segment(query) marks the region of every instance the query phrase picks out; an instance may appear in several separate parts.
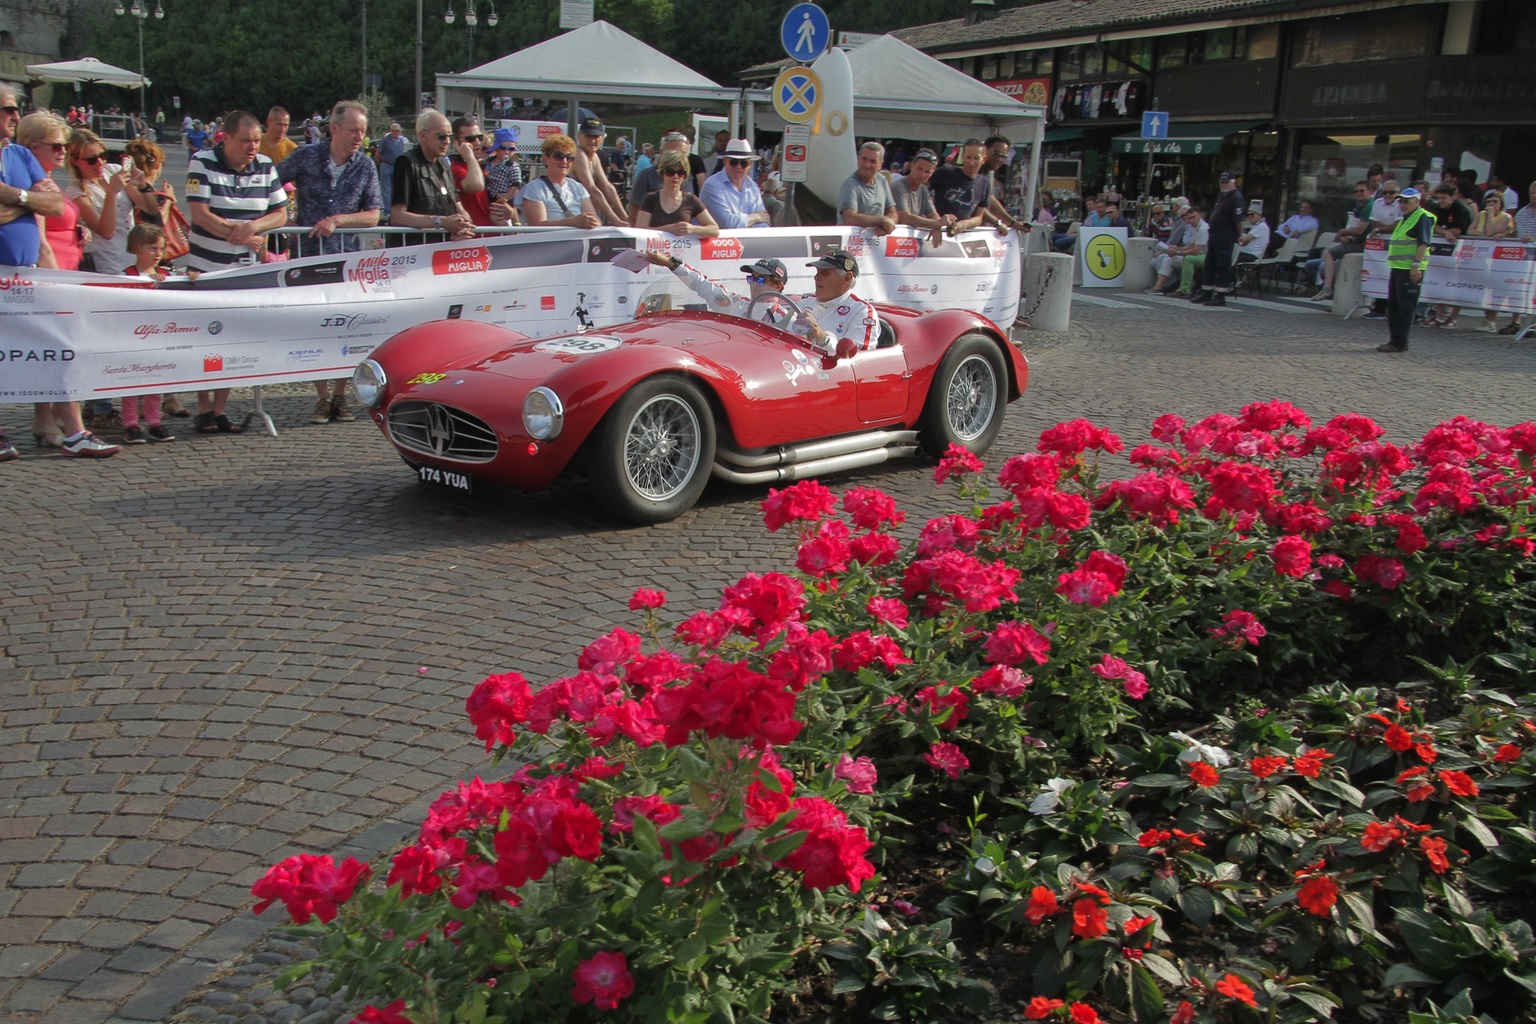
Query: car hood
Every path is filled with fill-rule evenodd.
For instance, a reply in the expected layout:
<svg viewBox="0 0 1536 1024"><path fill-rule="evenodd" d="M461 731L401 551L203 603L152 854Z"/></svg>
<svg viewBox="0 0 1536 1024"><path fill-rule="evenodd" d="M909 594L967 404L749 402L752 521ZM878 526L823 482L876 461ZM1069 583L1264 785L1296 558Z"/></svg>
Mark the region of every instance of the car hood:
<svg viewBox="0 0 1536 1024"><path fill-rule="evenodd" d="M521 338L462 367L517 380L541 382L574 366L594 360L605 361L641 346L657 346L686 352L729 343L753 343L756 332L750 324L743 324L745 331L734 331L706 313L687 316L656 316L608 329L538 338Z"/></svg>

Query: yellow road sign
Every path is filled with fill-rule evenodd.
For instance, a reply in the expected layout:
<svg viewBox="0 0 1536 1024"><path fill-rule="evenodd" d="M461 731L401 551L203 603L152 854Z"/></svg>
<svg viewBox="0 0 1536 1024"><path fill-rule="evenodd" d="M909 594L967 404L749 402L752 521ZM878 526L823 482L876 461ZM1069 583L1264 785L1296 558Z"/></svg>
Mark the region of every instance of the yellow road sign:
<svg viewBox="0 0 1536 1024"><path fill-rule="evenodd" d="M814 118L819 110L822 96L822 86L818 75L808 67L790 67L781 72L775 81L771 93L774 109L785 122L792 123L804 123Z"/></svg>

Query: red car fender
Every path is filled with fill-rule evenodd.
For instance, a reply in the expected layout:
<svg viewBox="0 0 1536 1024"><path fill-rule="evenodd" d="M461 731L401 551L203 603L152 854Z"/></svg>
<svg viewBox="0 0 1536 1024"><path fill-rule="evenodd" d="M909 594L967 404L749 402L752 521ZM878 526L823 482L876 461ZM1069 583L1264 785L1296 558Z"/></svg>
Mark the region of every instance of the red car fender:
<svg viewBox="0 0 1536 1024"><path fill-rule="evenodd" d="M913 393L915 406L910 423L920 414L938 365L952 343L966 333L981 333L993 340L1003 355L1008 369L1010 402L1021 397L1028 385L1029 365L1021 350L1009 340L1006 331L984 316L960 309L944 309L925 313L905 307L879 304L876 311L895 329L899 343L907 354L909 366L913 368Z"/></svg>

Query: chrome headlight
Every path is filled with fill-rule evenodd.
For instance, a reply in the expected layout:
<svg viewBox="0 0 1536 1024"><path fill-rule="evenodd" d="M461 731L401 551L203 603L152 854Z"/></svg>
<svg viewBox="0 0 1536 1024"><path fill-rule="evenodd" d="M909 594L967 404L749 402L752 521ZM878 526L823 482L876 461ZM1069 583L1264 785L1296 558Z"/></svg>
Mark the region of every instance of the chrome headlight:
<svg viewBox="0 0 1536 1024"><path fill-rule="evenodd" d="M383 396L387 381L385 373L381 365L372 359L367 359L358 365L353 374L353 386L359 402L366 408L371 409L376 408Z"/></svg>
<svg viewBox="0 0 1536 1024"><path fill-rule="evenodd" d="M531 390L523 402L522 411L522 422L528 435L538 441L548 441L557 438L563 429L564 409L559 397L547 387L539 386Z"/></svg>

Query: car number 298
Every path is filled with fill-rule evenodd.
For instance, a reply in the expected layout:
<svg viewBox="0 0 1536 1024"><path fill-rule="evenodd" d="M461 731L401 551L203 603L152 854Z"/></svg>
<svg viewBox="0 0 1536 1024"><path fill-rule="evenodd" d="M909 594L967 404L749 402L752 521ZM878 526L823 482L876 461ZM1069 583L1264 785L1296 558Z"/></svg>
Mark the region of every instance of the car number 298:
<svg viewBox="0 0 1536 1024"><path fill-rule="evenodd" d="M419 466L418 470L420 482L426 483L466 492L472 492L472 482L468 474L449 470L444 470L430 466Z"/></svg>
<svg viewBox="0 0 1536 1024"><path fill-rule="evenodd" d="M548 353L579 355L588 355L611 350L617 348L620 343L618 338L605 335L585 335L580 336L556 338L541 342L534 346L535 350Z"/></svg>

